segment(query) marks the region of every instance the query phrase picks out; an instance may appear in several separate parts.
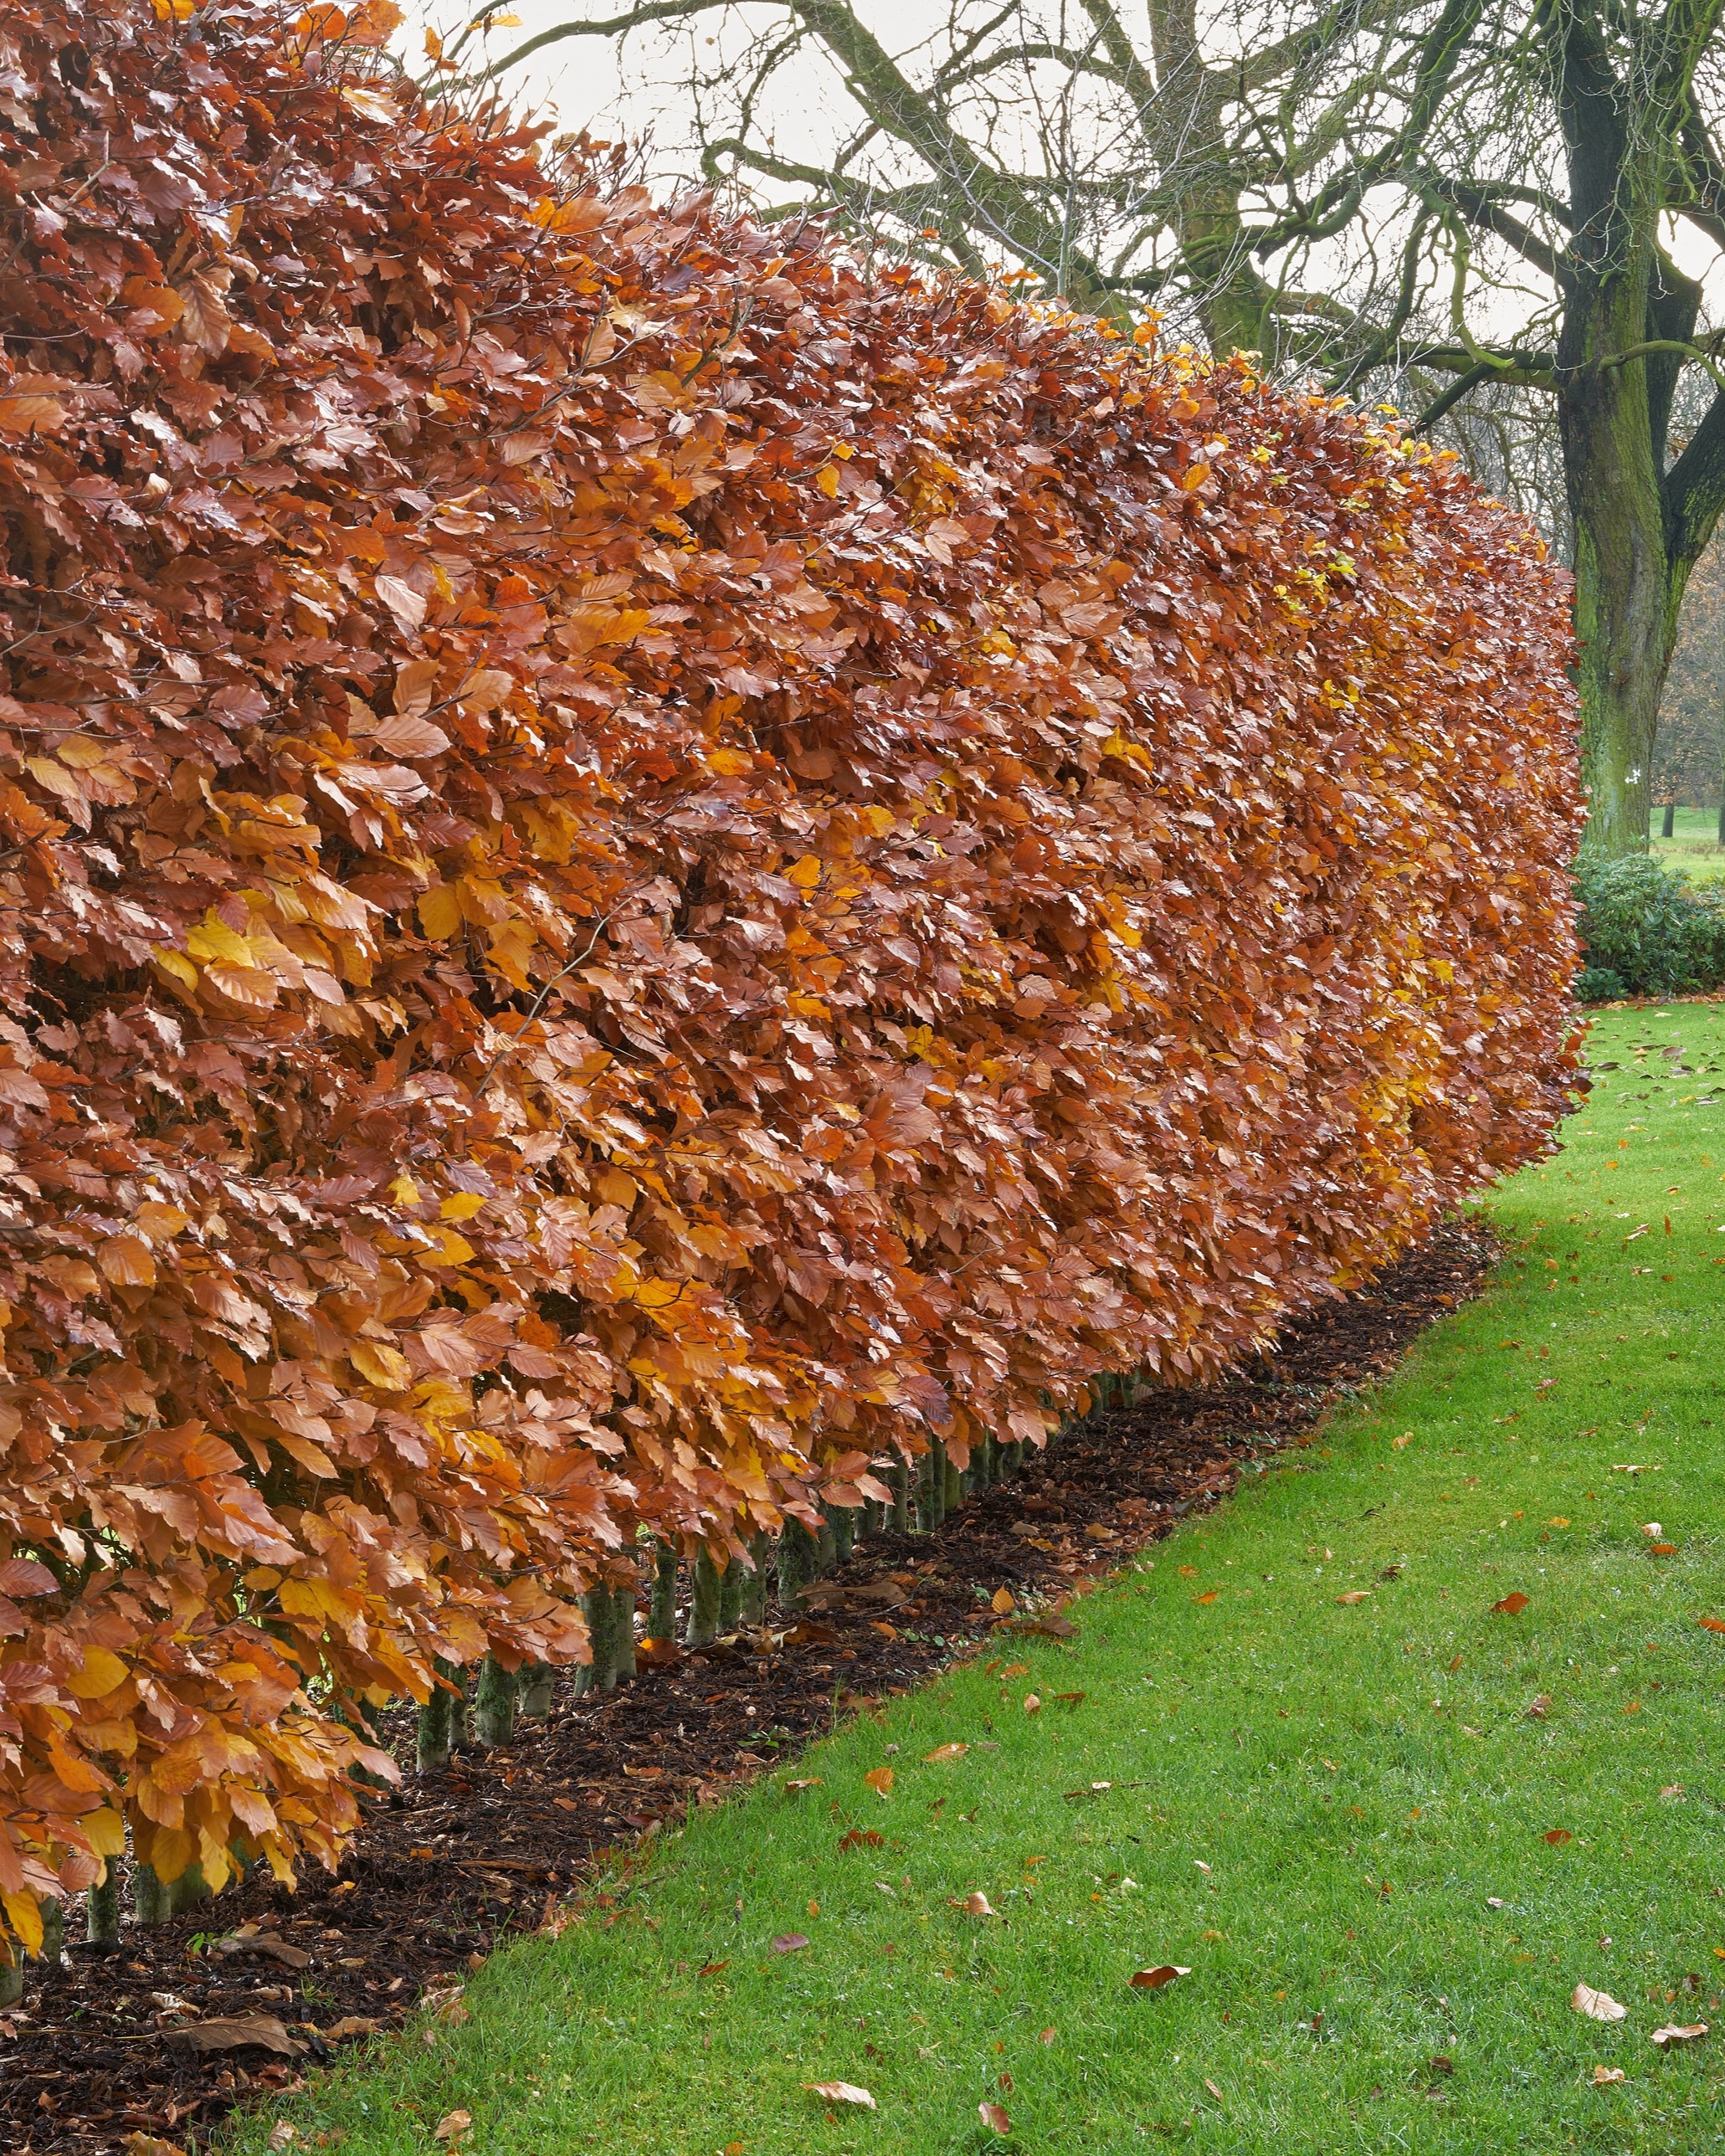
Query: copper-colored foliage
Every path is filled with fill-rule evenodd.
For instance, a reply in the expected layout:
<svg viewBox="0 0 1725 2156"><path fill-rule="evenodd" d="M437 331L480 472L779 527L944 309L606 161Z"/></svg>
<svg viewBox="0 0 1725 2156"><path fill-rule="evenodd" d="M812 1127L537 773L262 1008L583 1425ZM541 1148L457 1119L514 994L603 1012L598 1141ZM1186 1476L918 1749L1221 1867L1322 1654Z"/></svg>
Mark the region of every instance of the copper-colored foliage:
<svg viewBox="0 0 1725 2156"><path fill-rule="evenodd" d="M0 776L0 1277L6 1361L0 1403L0 1891L27 1939L38 1892L85 1884L121 1829L161 1872L331 1854L352 1820L355 1703L427 1688L432 1657L566 1660L587 1651L575 1597L649 1528L692 1548L881 1492L870 1463L942 1431L959 1461L981 1431L1036 1440L1097 1369L1199 1373L1394 1253L1444 1204L1543 1147L1567 1083L1574 788L1563 582L1527 530L1394 428L968 286L850 264L827 245L536 162L531 141L413 107L321 8L283 43L271 11L59 0L4 15Z"/></svg>

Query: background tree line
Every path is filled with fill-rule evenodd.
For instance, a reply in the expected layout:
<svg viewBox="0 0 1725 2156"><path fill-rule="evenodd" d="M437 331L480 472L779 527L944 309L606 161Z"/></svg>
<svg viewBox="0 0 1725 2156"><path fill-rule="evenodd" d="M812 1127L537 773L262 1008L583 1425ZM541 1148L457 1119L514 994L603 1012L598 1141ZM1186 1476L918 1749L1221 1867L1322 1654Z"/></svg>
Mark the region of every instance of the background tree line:
<svg viewBox="0 0 1725 2156"><path fill-rule="evenodd" d="M1575 569L1590 847L1609 855L1641 848L1656 794L1661 704L1687 584L1725 504L1725 377L1707 282L1725 240L1719 0L1677 0L1643 10L1597 0L1237 0L1206 11L1187 0L941 0L908 13L882 0L567 0L518 32L485 10L434 56L444 82L507 85L577 40L614 40L630 72L683 114L690 176L748 187L782 218L818 210L872 249L1014 281L1023 291L1120 317L1159 311L1169 334L1364 403L1387 402L1460 450L1479 476L1534 514ZM825 130L809 119L814 82L825 83Z"/></svg>

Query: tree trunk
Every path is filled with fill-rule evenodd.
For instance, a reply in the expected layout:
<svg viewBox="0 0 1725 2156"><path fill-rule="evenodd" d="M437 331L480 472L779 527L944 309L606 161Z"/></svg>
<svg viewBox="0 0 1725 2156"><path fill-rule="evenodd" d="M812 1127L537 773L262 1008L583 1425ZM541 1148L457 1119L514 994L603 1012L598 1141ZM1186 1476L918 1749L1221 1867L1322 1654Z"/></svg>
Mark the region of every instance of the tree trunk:
<svg viewBox="0 0 1725 2156"><path fill-rule="evenodd" d="M742 1620L743 1607L752 1575L744 1562L734 1553L721 1578L718 1630L721 1636L728 1636L735 1633Z"/></svg>
<svg viewBox="0 0 1725 2156"><path fill-rule="evenodd" d="M524 1666L518 1677L519 1712L526 1717L542 1720L549 1718L555 1701L556 1669L552 1664L536 1662Z"/></svg>
<svg viewBox="0 0 1725 2156"><path fill-rule="evenodd" d="M23 1995L23 1969L22 1953L13 1941L0 1942L0 2010L19 2005Z"/></svg>
<svg viewBox="0 0 1725 2156"><path fill-rule="evenodd" d="M794 1519L786 1519L778 1539L778 1599L781 1609L788 1610L798 1608L804 1589L818 1576L819 1540Z"/></svg>
<svg viewBox="0 0 1725 2156"><path fill-rule="evenodd" d="M141 1928L151 1928L165 1922L171 1913L169 1887L147 1864L136 1864L131 1880L134 1919Z"/></svg>
<svg viewBox="0 0 1725 2156"><path fill-rule="evenodd" d="M487 1654L481 1664L475 1701L474 1725L480 1744L486 1749L509 1745L514 1738L518 1688L515 1673L506 1669L493 1654Z"/></svg>
<svg viewBox="0 0 1725 2156"><path fill-rule="evenodd" d="M86 1898L86 1937L90 1944L110 1948L118 1946L120 1937L117 1858L106 1858L103 1878L88 1890Z"/></svg>
<svg viewBox="0 0 1725 2156"><path fill-rule="evenodd" d="M691 1601L685 1631L685 1645L691 1648L703 1647L711 1643L718 1633L721 1593L721 1578L711 1554L704 1547L697 1554L691 1569Z"/></svg>
<svg viewBox="0 0 1725 2156"><path fill-rule="evenodd" d="M1674 831L1676 805L1675 801L1668 801L1664 807L1661 830L1661 837L1668 841L1675 836Z"/></svg>
<svg viewBox="0 0 1725 2156"><path fill-rule="evenodd" d="M634 1623L637 1589L633 1581L626 1581L612 1591L611 1655L605 1689L614 1690L620 1680L634 1678L637 1671Z"/></svg>
<svg viewBox="0 0 1725 2156"><path fill-rule="evenodd" d="M463 1681L455 1666L439 1658L434 1661L434 1675L445 1681L439 1685L418 1710L416 1724L416 1769L421 1775L443 1772L449 1767L454 1736L455 1687Z"/></svg>
<svg viewBox="0 0 1725 2156"><path fill-rule="evenodd" d="M841 1564L848 1559L855 1546L858 1517L857 1510L852 1507L835 1505L827 1510L833 1536L834 1563Z"/></svg>
<svg viewBox="0 0 1725 2156"><path fill-rule="evenodd" d="M669 1642L675 1638L676 1597L680 1570L678 1546L666 1540L655 1544L654 1575L647 1622L647 1636L659 1642Z"/></svg>
<svg viewBox="0 0 1725 2156"><path fill-rule="evenodd" d="M56 1899L44 1902L42 1908L44 1936L41 1950L37 1958L45 1972L58 1974L64 1969L64 1905L63 1901Z"/></svg>
<svg viewBox="0 0 1725 2156"><path fill-rule="evenodd" d="M901 1460L889 1471L888 1480L892 1493L889 1525L896 1534L907 1534L911 1531L912 1482L911 1470L906 1462ZM1722 809L1722 823L1725 823L1725 809Z"/></svg>

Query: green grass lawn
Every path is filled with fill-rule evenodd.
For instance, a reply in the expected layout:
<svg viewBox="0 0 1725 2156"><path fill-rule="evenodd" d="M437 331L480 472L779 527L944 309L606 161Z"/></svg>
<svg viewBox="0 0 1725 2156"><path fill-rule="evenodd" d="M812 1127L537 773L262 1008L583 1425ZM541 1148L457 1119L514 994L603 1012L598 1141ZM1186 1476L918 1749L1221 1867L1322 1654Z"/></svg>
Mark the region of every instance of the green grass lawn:
<svg viewBox="0 0 1725 2156"><path fill-rule="evenodd" d="M562 1933L501 1953L468 1986L466 2025L418 2030L247 2124L240 2143L258 2152L278 2116L357 2156L429 2149L439 2119L465 2109L483 2156L937 2156L994 2145L978 2105L1003 2104L1014 2146L1040 2156L1092 2156L1159 2143L1258 2156L1718 2149L1725 2039L1725 1637L1697 1621L1725 1609L1718 1562L1725 1412L1716 1317L1725 1270L1725 1111L1701 1065L1725 1071L1725 1007L1680 1004L1607 1014L1593 1034L1600 1081L1555 1161L1523 1173L1491 1201L1513 1251L1490 1294L1428 1335L1395 1379L1077 1606L1079 1640L1023 1640L843 1730L746 1799L697 1819ZM1629 2012L1608 2027L1570 2010L1578 1981L1609 1991ZM804 2092L829 2080L865 2086L879 2109L845 2109ZM1661 2052L1651 2031L1701 2020L1712 2039ZM1160 1989L1133 1990L1132 1972L1170 1963L1191 1973ZM958 1906L979 1890L998 1916Z"/></svg>
<svg viewBox="0 0 1725 2156"><path fill-rule="evenodd" d="M1663 808L1657 807L1653 811L1651 850L1654 857L1668 866L1681 869L1696 880L1712 880L1725 875L1725 852L1718 844L1719 817L1717 808L1695 809L1679 807L1675 816L1673 837L1668 840L1661 837Z"/></svg>

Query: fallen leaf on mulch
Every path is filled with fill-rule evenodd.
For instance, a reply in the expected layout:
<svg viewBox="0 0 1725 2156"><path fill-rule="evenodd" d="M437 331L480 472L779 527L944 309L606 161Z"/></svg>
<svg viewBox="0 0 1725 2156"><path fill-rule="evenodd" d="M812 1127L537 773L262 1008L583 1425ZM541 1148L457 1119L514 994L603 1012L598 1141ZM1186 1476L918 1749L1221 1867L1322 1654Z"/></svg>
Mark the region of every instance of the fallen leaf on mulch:
<svg viewBox="0 0 1725 2156"><path fill-rule="evenodd" d="M1620 2021L1627 2018L1627 2008L1604 1992L1583 1983L1578 1983L1570 1999L1571 2009L1589 2018L1608 2023Z"/></svg>
<svg viewBox="0 0 1725 2156"><path fill-rule="evenodd" d="M1710 2025L1698 2023L1694 2025L1668 2025L1651 2032L1650 2041L1656 2046L1663 2048L1697 2041L1707 2036Z"/></svg>
<svg viewBox="0 0 1725 2156"><path fill-rule="evenodd" d="M851 2104L874 2110L877 2106L872 2094L865 2088L841 2081L803 2085L806 2090L829 2102Z"/></svg>
<svg viewBox="0 0 1725 2156"><path fill-rule="evenodd" d="M1149 1989L1158 1989L1191 1973L1189 1967L1172 1964L1157 1966L1134 1972L1129 1980L1131 1988Z"/></svg>
<svg viewBox="0 0 1725 2156"><path fill-rule="evenodd" d="M1010 1615L1015 1608L1014 1599L1010 1589L1003 1586L996 1589L990 1599L990 1608L997 1615Z"/></svg>
<svg viewBox="0 0 1725 2156"><path fill-rule="evenodd" d="M281 2056L299 2056L307 2046L290 2035L284 2024L275 2016L256 2015L240 2017L219 2017L163 2030L164 2040L172 2051L200 2056L252 2047L265 2049Z"/></svg>
<svg viewBox="0 0 1725 2156"><path fill-rule="evenodd" d="M180 2144L139 2131L136 2131L128 2134L121 2145L127 2156L187 2156L187 2153Z"/></svg>
<svg viewBox="0 0 1725 2156"><path fill-rule="evenodd" d="M377 2018L347 2015L338 2020L322 2033L327 2041L338 2041L368 2037L376 2034L382 2025Z"/></svg>

